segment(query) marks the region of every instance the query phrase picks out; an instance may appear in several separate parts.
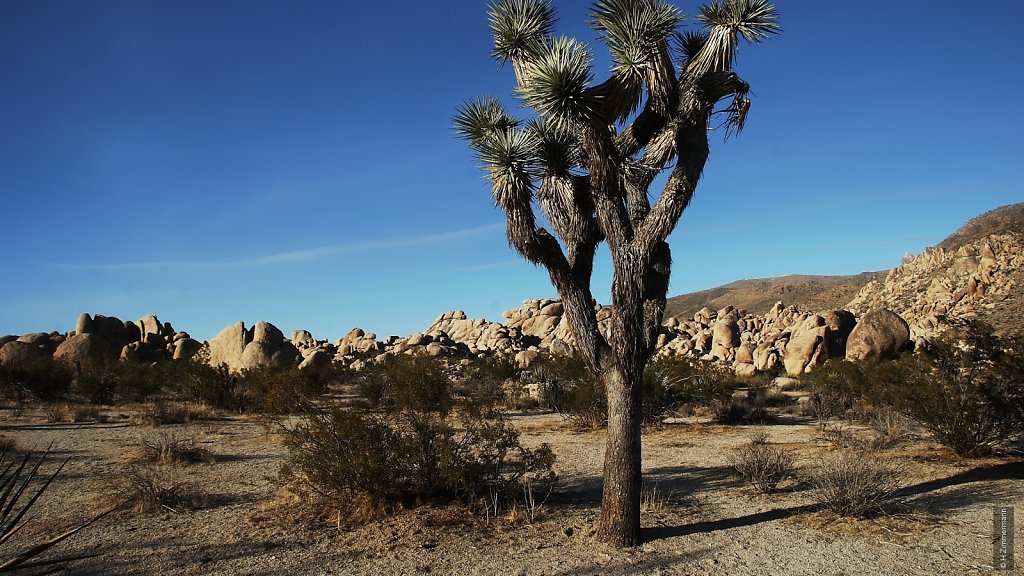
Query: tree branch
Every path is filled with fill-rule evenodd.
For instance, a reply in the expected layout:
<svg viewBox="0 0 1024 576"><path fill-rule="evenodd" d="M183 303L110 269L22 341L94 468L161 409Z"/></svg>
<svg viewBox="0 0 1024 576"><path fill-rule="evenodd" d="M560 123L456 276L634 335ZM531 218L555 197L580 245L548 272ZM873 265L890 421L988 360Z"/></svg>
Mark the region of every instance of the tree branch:
<svg viewBox="0 0 1024 576"><path fill-rule="evenodd" d="M750 87L732 72L712 72L686 84L685 90L680 96L680 110L676 135L676 148L679 158L659 199L637 230L631 246L633 252L640 255L650 254L656 243L664 241L674 228L683 212L691 201L709 153L707 130L709 117L715 104L726 96L746 93Z"/></svg>

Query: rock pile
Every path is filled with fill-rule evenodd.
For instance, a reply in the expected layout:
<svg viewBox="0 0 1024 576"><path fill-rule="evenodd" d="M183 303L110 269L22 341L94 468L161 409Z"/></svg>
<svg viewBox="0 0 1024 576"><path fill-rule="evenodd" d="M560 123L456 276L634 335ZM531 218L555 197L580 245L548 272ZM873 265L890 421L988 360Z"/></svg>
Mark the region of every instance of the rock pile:
<svg viewBox="0 0 1024 576"><path fill-rule="evenodd" d="M135 321L122 321L116 317L82 313L77 320L75 330L66 334L54 333L37 333L24 335L16 338L4 337L5 342L0 350L0 364L16 364L32 358L48 356L79 369L88 366L100 366L117 360L151 362L167 359L190 359L200 350L201 344L184 332L176 332L169 323L161 323L156 316L147 316Z"/></svg>

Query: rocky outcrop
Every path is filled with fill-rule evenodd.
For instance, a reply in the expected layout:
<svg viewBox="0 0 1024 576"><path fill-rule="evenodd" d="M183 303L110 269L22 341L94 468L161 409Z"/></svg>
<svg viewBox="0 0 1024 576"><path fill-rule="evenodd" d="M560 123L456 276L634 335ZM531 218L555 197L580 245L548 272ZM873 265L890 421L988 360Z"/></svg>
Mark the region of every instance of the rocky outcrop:
<svg viewBox="0 0 1024 576"><path fill-rule="evenodd" d="M1024 302L1024 234L1007 233L991 235L965 243L954 249L930 248L917 256L907 255L900 266L890 271L884 280L869 282L847 306L852 311L862 314L877 308L886 308L900 315L908 322L913 338L931 338L945 331L958 320L982 317L1000 332L1011 335L1024 335L1024 324L1019 320Z"/></svg>
<svg viewBox="0 0 1024 576"><path fill-rule="evenodd" d="M0 348L0 366L23 366L31 363L36 360L49 357L49 352L46 348L34 345L15 339L4 343Z"/></svg>
<svg viewBox="0 0 1024 576"><path fill-rule="evenodd" d="M225 365L232 373L259 367L277 367L297 364L302 358L301 352L290 340L286 340L283 333L273 324L263 321L257 322L252 328L247 330L243 322L240 321L225 328L209 342L209 357L207 361L212 366Z"/></svg>

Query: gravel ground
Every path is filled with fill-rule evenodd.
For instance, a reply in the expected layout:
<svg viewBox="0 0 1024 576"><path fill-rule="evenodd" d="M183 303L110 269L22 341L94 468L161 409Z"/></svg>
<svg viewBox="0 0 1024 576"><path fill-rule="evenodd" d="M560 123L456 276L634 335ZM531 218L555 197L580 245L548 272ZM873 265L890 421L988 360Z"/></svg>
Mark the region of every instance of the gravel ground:
<svg viewBox="0 0 1024 576"><path fill-rule="evenodd" d="M650 488L644 516L644 545L628 551L595 542L592 528L599 511L603 433L571 431L554 415L512 416L526 445L552 444L561 481L530 523L507 512L489 521L442 509L422 508L347 530L311 521L283 493L276 474L287 453L278 436L268 433L258 420L238 417L153 428L134 425L128 408L108 412L108 423L47 424L41 413L3 414L5 431L23 448L52 446L51 459L71 458L65 469L37 505L36 518L19 537L23 546L116 503L129 462L141 442L164 432L192 438L215 455L215 461L174 467L182 482L201 486L208 495L199 510L163 510L157 513L117 512L60 545L60 553L92 553L98 556L71 564L69 574L500 574L504 575L691 574L755 575L866 574L962 575L991 573L991 506L1009 504L1024 510L1024 462L1020 459L960 460L927 440L910 440L880 453L880 457L905 467L905 512L869 521L846 520L810 508L815 494L801 478L837 448L822 439L811 422L796 419L766 427L771 442L796 451L802 472L777 494L758 495L733 474L728 462L732 449L748 441L751 428L685 421L647 432L644 439L645 480Z"/></svg>

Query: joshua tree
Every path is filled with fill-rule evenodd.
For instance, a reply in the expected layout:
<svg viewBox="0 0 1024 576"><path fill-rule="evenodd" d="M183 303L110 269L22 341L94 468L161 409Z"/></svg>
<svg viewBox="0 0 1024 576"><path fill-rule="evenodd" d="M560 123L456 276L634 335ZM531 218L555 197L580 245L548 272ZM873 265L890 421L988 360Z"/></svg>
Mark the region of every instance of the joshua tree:
<svg viewBox="0 0 1024 576"><path fill-rule="evenodd" d="M624 546L640 542L642 372L651 355L664 312L671 265L670 249L666 239L691 201L709 152L708 130L722 129L727 137L742 130L749 107L748 85L732 71L740 36L754 44L779 31L775 8L765 0L715 0L699 9L700 31L678 32L683 16L679 8L659 0L600 0L591 7L589 23L607 45L613 64L608 80L596 84L587 46L572 38L554 35L555 14L549 0L500 0L488 10L494 39L493 58L500 63L511 62L517 82L516 94L536 115L524 123L510 115L495 98L479 98L464 105L453 120L457 133L468 141L490 178L495 202L506 213L508 242L527 260L545 267L562 300L577 352L602 382L607 395L608 427L599 535L603 541ZM611 326L606 336L599 331L590 284L596 247L607 241L613 264ZM668 171L667 182L653 204L647 190L661 171ZM538 204L554 234L538 224L534 203Z"/></svg>

